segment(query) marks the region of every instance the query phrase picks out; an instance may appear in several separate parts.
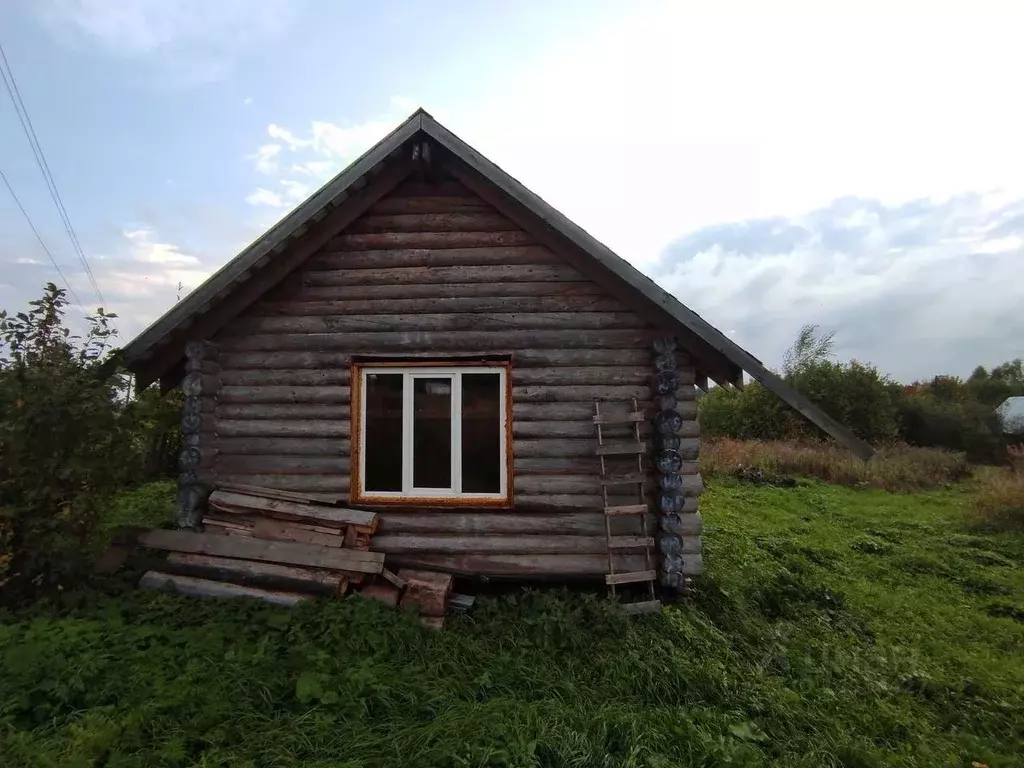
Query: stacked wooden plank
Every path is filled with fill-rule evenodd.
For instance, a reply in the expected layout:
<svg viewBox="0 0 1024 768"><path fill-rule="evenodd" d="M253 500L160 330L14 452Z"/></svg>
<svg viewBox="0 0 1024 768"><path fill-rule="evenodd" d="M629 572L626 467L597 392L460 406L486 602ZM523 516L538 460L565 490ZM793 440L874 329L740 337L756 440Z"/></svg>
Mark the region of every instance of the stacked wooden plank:
<svg viewBox="0 0 1024 768"><path fill-rule="evenodd" d="M138 543L143 547L171 552L162 570L145 573L140 586L172 588L184 594L216 596L248 596L289 605L313 595L343 596L351 585L361 584L367 575L379 574L386 578L397 579L383 568L384 554L370 551L370 538L378 523L376 513L336 506L336 500L244 485L218 488L209 497L203 532L153 530L139 534Z"/></svg>
<svg viewBox="0 0 1024 768"><path fill-rule="evenodd" d="M447 603L452 591L453 577L449 574L426 571L404 569L399 572L399 576L405 583L405 589L401 597L400 608L417 612L422 624L434 629L442 629Z"/></svg>

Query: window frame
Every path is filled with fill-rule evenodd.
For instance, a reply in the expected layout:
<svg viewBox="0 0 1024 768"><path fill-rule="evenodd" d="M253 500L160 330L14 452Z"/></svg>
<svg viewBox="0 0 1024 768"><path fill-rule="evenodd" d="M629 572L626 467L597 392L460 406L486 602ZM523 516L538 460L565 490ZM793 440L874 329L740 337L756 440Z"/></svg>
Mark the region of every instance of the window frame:
<svg viewBox="0 0 1024 768"><path fill-rule="evenodd" d="M350 486L349 496L352 503L407 506L482 506L511 507L513 501L511 363L507 361L473 361L415 360L393 361L364 360L351 363ZM500 489L498 493L464 493L456 489L461 487L462 461L461 379L464 373L495 373L499 375ZM402 453L402 491L365 491L365 466L363 450L366 440L366 375L377 374L403 374ZM413 380L417 378L441 378L450 377L452 382L451 413L452 447L451 451L452 483L448 489L415 488L413 484Z"/></svg>

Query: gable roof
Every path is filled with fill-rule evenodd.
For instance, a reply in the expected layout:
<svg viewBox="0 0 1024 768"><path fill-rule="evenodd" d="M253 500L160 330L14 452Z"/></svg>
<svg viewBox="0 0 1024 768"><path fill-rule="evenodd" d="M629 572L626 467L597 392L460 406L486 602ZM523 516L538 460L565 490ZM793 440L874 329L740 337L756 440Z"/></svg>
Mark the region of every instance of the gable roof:
<svg viewBox="0 0 1024 768"><path fill-rule="evenodd" d="M871 448L693 311L433 119L426 111L420 109L153 323L123 350L123 358L143 386L180 368L183 351L183 336L192 325L213 315L218 305L250 283L250 293L259 290L253 278L284 266L285 252L320 223L351 221L342 217L344 204L370 192L375 178L379 180L403 160L390 183L392 187L413 169L407 151L424 152L420 139L428 139L456 159L467 175L459 177L485 199L498 206L524 228L547 230L551 238L600 266L615 281L635 294L646 308L678 327L689 343L697 346L704 365L718 383L741 385L744 371L860 457L870 458ZM212 334L216 329L203 328L203 335Z"/></svg>

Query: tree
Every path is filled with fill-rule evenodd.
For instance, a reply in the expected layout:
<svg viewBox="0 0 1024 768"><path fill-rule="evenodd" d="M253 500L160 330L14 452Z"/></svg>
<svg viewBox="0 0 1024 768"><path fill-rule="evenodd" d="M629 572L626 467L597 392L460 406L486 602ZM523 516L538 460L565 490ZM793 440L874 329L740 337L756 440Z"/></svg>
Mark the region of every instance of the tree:
<svg viewBox="0 0 1024 768"><path fill-rule="evenodd" d="M807 324L802 327L795 341L785 354L783 360L783 371L785 375L790 376L813 365L829 361L833 356L835 330L820 334L818 332L818 324Z"/></svg>

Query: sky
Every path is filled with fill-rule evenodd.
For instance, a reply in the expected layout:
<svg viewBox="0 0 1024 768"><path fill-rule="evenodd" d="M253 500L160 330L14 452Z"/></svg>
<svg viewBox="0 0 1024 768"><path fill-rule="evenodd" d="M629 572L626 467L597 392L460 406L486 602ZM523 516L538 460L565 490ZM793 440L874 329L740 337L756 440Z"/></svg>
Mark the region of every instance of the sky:
<svg viewBox="0 0 1024 768"><path fill-rule="evenodd" d="M6 0L0 4L0 41L78 239L125 343L419 106L769 365L776 366L804 323L835 331L837 357L870 362L900 381L969 371L1024 355L1024 191L1023 8L995 2L685 2L570 0L375 2L312 0ZM100 303L61 223L7 93L0 89L0 166L81 302L71 313L91 312ZM0 307L19 311L58 275L5 188L0 185Z"/></svg>

